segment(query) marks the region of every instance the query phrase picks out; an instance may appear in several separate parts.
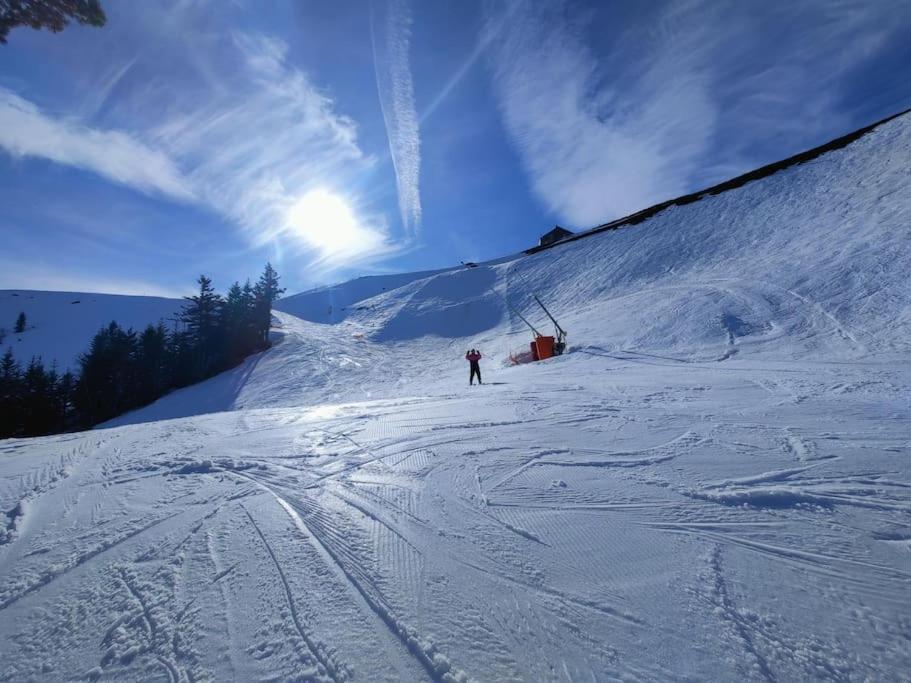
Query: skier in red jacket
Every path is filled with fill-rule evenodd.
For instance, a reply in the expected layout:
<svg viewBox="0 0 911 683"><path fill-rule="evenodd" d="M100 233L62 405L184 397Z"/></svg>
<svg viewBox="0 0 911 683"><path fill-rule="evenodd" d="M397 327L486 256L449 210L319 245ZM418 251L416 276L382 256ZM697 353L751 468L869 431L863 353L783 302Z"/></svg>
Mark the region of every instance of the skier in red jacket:
<svg viewBox="0 0 911 683"><path fill-rule="evenodd" d="M481 353L475 349L470 349L466 354L465 358L470 362L470 385L472 385L476 374L479 385L482 384L479 362L482 357Z"/></svg>

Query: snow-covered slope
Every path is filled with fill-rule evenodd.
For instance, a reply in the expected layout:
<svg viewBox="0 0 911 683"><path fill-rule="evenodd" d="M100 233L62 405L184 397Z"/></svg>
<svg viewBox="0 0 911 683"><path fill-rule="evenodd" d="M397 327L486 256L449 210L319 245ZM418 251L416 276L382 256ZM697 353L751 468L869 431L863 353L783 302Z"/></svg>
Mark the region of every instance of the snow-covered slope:
<svg viewBox="0 0 911 683"><path fill-rule="evenodd" d="M427 275L402 276L407 284L359 301L340 324L313 324L283 313L285 343L210 383L187 389L114 424L246 407L285 406L428 392L439 383L448 388L464 374L462 357L468 347L479 346L494 366L504 366L511 352L525 349L532 335L509 307L519 311L544 333L553 327L531 298L537 293L569 332L570 349L584 354L619 353L655 354L684 361L756 358L791 360L803 358L849 361L873 357L906 357L911 348L911 259L907 163L911 148L908 115L885 125L846 148L721 195L664 211L641 225L596 235L527 257ZM366 294L361 279L336 288ZM303 312L284 301L280 310Z"/></svg>
<svg viewBox="0 0 911 683"><path fill-rule="evenodd" d="M502 339L501 323L508 314L500 297L545 327L549 326L530 298L537 292L572 331L572 342L711 356L746 351L789 357L822 352L851 356L911 349L911 292L905 274L911 271L907 168L909 157L908 116L873 131L854 145L723 194L662 212L645 223L602 234L490 268L446 272L363 303L368 309L354 318L376 329L377 339L392 340L428 335L463 337L494 331L489 340ZM509 329L523 329L515 319Z"/></svg>
<svg viewBox="0 0 911 683"><path fill-rule="evenodd" d="M20 362L25 364L34 356L40 356L48 367L55 360L60 371L78 369L78 356L86 351L94 334L112 321L117 321L122 327L140 330L149 324L157 324L160 320L169 321L177 314L183 302L178 299L154 297L85 293L35 291L28 290L0 290L0 326L8 330L0 349L2 353L8 346ZM20 312L26 313L27 327L23 333L13 334L16 319Z"/></svg>
<svg viewBox="0 0 911 683"><path fill-rule="evenodd" d="M342 321L357 308L357 304L387 291L391 291L417 279L423 278L441 271L424 271L424 272L393 274L361 277L339 284L322 287L286 297L277 302L276 308L307 321L326 323L336 323Z"/></svg>
<svg viewBox="0 0 911 683"><path fill-rule="evenodd" d="M910 670L911 558L911 296L909 247L911 118L905 116L882 126L848 147L732 191L662 212L638 226L600 234L530 256L411 278L390 291L364 290L343 317L284 307L274 348L209 381L173 394L102 429L83 434L0 442L0 510L8 511L0 542L0 677L197 680L609 680L897 680ZM551 327L530 299L537 292L569 331L570 353L538 364L507 366L508 351L526 348L530 336L512 307L546 330ZM479 346L486 386L468 388L465 349Z"/></svg>

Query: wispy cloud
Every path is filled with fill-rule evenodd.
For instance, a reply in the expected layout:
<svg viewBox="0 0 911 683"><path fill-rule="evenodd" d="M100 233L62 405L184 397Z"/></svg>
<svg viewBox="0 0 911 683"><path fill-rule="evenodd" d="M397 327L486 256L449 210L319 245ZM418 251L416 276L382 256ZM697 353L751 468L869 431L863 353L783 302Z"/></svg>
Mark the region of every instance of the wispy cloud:
<svg viewBox="0 0 911 683"><path fill-rule="evenodd" d="M503 8L502 12L495 16L491 16L484 30L480 32L474 47L458 68L443 85L427 106L421 111L419 123L423 124L440 106L460 83L485 53L493 42L498 39L500 34L512 20L512 15L522 6L517 3L511 3Z"/></svg>
<svg viewBox="0 0 911 683"><path fill-rule="evenodd" d="M231 89L222 89L220 79L188 97L149 132L153 139L182 162L197 193L208 204L243 227L253 245L261 246L291 231L286 215L299 197L318 186L354 186L357 175L375 162L358 147L356 123L335 111L333 101L314 86L305 73L286 64L287 45L280 40L259 35L235 34L232 39L232 61L209 65L210 70L231 71ZM383 235L375 235L368 248L386 240ZM380 228L366 224L364 229L377 234Z"/></svg>
<svg viewBox="0 0 911 683"><path fill-rule="evenodd" d="M213 2L175 2L137 5L119 17L123 34L142 36L135 43L91 55L97 62L95 81L84 84L85 100L69 104L67 111L80 111L83 119L55 117L10 92L0 90L0 144L15 156L31 155L90 170L112 180L146 192L156 192L207 207L236 225L252 247L270 246L304 268L309 265L318 271L385 258L400 248L391 240L385 220L360 207L356 189L377 161L359 147L356 122L338 111L332 96L314 85L307 73L289 63L287 43L258 33L238 32ZM341 248L313 247L288 220L288 212L303 195L315 189L326 189L346 198L352 209L360 240Z"/></svg>
<svg viewBox="0 0 911 683"><path fill-rule="evenodd" d="M710 100L706 82L697 72L685 72L675 79L666 78L674 57L672 49L660 55L637 78L609 87L598 87L598 60L585 43L581 29L563 19L564 8L553 7L548 12L517 12L509 29L503 32L493 54L494 75L502 114L536 190L552 211L573 225L589 225L647 204L660 191L673 193L680 189L706 147L717 112Z"/></svg>
<svg viewBox="0 0 911 683"><path fill-rule="evenodd" d="M401 216L404 226L412 232L420 229L422 214L419 184L421 158L419 124L416 108L413 83L409 60L412 18L407 0L389 0L384 5L385 12L380 22L372 22L374 59L377 87L387 133L391 157L395 170Z"/></svg>
<svg viewBox="0 0 911 683"><path fill-rule="evenodd" d="M826 136L843 129L833 104L838 80L907 20L908 11L869 11L869 4L857 2L780 3L771 7L720 5L696 0L643 8L632 29L601 38L613 47L596 55L591 42L593 32L584 19L575 21L564 3L493 5L488 30L499 30L504 12L513 10L513 17L490 49L494 87L504 122L537 194L561 220L577 226L593 225L769 160L746 141L774 137L784 154L789 140L805 140L815 128Z"/></svg>
<svg viewBox="0 0 911 683"><path fill-rule="evenodd" d="M0 146L13 157L35 157L91 171L110 180L151 194L158 193L180 200L191 200L195 197L187 180L172 159L164 152L146 144L127 132L94 128L83 125L77 121L49 116L32 103L5 89L0 88Z"/></svg>

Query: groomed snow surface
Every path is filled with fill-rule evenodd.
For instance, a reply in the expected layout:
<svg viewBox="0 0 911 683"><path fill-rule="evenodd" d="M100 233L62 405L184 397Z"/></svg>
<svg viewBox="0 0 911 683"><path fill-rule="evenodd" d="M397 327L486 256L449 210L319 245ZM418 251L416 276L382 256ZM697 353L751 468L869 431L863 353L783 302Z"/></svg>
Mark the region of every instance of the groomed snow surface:
<svg viewBox="0 0 911 683"><path fill-rule="evenodd" d="M294 297L277 316L276 345L238 368L87 433L0 442L0 677L6 680L737 680L899 680L911 671L911 251L910 119L888 123L846 148L724 194L663 212L644 223L515 260L385 283L379 279L331 289L348 310L328 312L326 290ZM530 337L504 300L549 330L530 297L541 295L570 333L568 354L542 363L509 367L508 352L526 348ZM469 346L482 349L485 386L467 387Z"/></svg>

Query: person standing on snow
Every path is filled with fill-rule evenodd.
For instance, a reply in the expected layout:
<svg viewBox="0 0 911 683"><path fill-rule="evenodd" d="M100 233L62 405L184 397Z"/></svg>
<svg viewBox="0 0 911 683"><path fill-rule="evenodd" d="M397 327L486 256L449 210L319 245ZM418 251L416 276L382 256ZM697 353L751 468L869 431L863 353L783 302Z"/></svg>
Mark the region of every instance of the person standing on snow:
<svg viewBox="0 0 911 683"><path fill-rule="evenodd" d="M470 362L470 385L473 385L474 376L477 376L479 385L482 384L479 362L482 357L481 353L475 349L470 349L466 354L465 358Z"/></svg>

